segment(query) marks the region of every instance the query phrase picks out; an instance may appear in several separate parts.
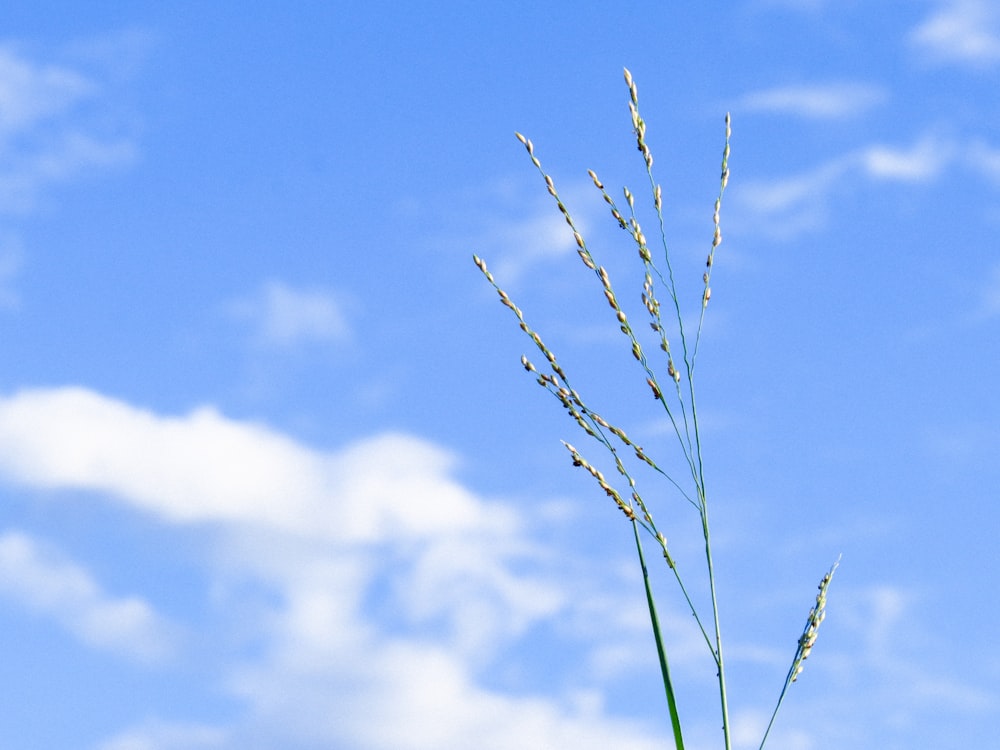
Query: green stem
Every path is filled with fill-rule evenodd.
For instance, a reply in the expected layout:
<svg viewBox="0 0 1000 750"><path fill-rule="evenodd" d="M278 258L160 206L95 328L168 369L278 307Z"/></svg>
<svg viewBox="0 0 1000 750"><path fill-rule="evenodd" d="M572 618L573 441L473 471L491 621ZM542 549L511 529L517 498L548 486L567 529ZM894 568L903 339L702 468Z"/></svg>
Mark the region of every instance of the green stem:
<svg viewBox="0 0 1000 750"><path fill-rule="evenodd" d="M731 750L731 730L729 718L721 628L711 547L706 503L702 487L698 487L701 494L701 517L705 542L707 568L708 572L714 623L715 623L715 658L718 670L718 678L723 726L725 749Z"/></svg>
<svg viewBox="0 0 1000 750"><path fill-rule="evenodd" d="M660 625L655 605L650 581L639 534L638 522L634 518L632 522L636 545L643 576L644 584L651 622L657 649L663 682L667 699L676 750L684 750L684 746L678 712Z"/></svg>

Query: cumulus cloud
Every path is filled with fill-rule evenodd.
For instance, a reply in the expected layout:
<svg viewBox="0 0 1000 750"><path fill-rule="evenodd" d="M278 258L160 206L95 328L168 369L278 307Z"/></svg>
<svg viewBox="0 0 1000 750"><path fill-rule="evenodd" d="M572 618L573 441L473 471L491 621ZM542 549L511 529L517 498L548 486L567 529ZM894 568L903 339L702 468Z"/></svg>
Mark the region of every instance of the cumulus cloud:
<svg viewBox="0 0 1000 750"><path fill-rule="evenodd" d="M634 674L655 669L637 572L614 561L581 559L569 547L554 548L526 514L510 505L476 496L455 479L456 457L441 447L409 435L387 434L359 440L332 451L315 450L264 425L230 419L208 406L181 416L162 415L83 388L29 389L0 400L0 479L32 488L89 489L89 503L102 496L168 526L210 528L213 541L203 576L215 611L184 632L200 651L219 651L201 678L242 707L214 726L182 717L138 717L94 746L98 750L137 750L352 747L361 750L458 750L521 747L644 750L663 745L657 729L621 713L611 685L631 684ZM0 536L0 592L27 610L51 617L92 647L113 649L148 658L171 652L173 632L141 597L111 597L80 564L18 531ZM860 658L867 673L906 677L907 684L990 707L990 694L915 671L902 657L885 662L886 643L899 641L914 618L912 597L890 586L838 596L838 620L860 640L849 656L831 648L822 663L839 664L854 678ZM675 674L684 681L702 669L703 642L688 618L667 618ZM518 669L538 672L503 678L510 656L538 636L576 658L539 654ZM817 728L788 726L778 738L799 737L806 748ZM251 605L239 601L249 584L267 594ZM740 719L740 727L758 728L760 716L752 711ZM250 649L231 649L233 639L252 642ZM709 729L699 714L693 726Z"/></svg>
<svg viewBox="0 0 1000 750"><path fill-rule="evenodd" d="M739 98L734 106L737 111L785 114L815 119L835 119L859 115L884 101L886 95L882 89L868 84L840 82L827 84L782 86L750 92Z"/></svg>
<svg viewBox="0 0 1000 750"><path fill-rule="evenodd" d="M223 643L248 630L256 648L224 659L211 680L246 706L246 714L225 727L165 723L139 724L107 738L100 750L163 750L176 747L234 748L261 745L304 748L338 746L370 750L496 748L615 748L642 750L656 746L649 729L604 709L598 682L591 686L593 699L580 700L581 685L546 692L488 687L483 678L505 651L537 629L590 621L595 613L575 610L600 598L601 575L566 575L574 560L555 557L514 507L477 497L453 478L457 459L446 450L412 436L387 434L356 441L336 451L317 451L263 425L229 419L208 406L181 416L164 416L82 388L29 389L0 400L0 475L6 482L51 489L86 489L169 525L214 528L217 541L207 576L217 604L215 633L194 635ZM70 621L66 601L81 638L157 646L166 638L154 628L155 616L139 599L111 599L76 568L50 558L19 536L4 540L6 584L21 602ZM634 616L635 631L619 620L625 605L616 599L602 615L597 635L564 625L563 638L589 640L598 648L615 639L646 647L643 618ZM249 581L271 593L249 619L227 593ZM574 674L572 663L552 667Z"/></svg>
<svg viewBox="0 0 1000 750"><path fill-rule="evenodd" d="M471 675L466 664L449 651L427 643L392 640L366 653L364 659L335 669L318 670L305 664L272 664L240 674L237 685L255 704L258 715L282 718L295 739L311 747L324 739L346 746L395 750L463 750L469 746L503 750L514 746L553 750L569 747L602 750L609 747L645 750L661 744L636 724L607 716L600 705L581 705L569 698L509 695L486 689ZM300 721L303 714L312 718L309 722ZM290 725L287 717L300 717Z"/></svg>
<svg viewBox="0 0 1000 750"><path fill-rule="evenodd" d="M66 559L55 550L19 531L9 531L0 536L0 593L16 601L36 613L51 617L80 640L92 647L116 652L142 660L161 660L172 650L173 630L141 597L114 598L106 593L83 567Z"/></svg>
<svg viewBox="0 0 1000 750"><path fill-rule="evenodd" d="M943 0L936 11L909 34L909 41L917 50L939 62L981 66L994 65L1000 62L1000 8L991 0Z"/></svg>
<svg viewBox="0 0 1000 750"><path fill-rule="evenodd" d="M83 388L69 387L60 389L26 390L0 401L0 469L7 477L37 486L78 488L104 492L172 523L243 523L342 541L369 541L395 534L415 536L431 531L470 529L491 521L489 509L481 507L465 489L446 477L454 459L440 449L405 435L387 434L360 441L339 454L321 454L259 424L229 420L210 407L199 408L184 416L163 417ZM408 495L422 497L432 493L435 500L426 506L399 502Z"/></svg>
<svg viewBox="0 0 1000 750"><path fill-rule="evenodd" d="M235 301L229 305L229 311L234 317L250 324L257 341L265 345L287 346L305 342L339 342L350 338L350 329L342 301L333 293L327 290L311 288L295 288L278 281L268 281L255 296Z"/></svg>

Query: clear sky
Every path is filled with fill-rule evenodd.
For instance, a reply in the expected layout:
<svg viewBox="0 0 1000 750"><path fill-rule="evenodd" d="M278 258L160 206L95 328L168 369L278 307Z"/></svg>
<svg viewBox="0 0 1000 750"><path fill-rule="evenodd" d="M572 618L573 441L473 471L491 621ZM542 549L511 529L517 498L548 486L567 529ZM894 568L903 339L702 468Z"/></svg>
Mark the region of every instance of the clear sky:
<svg viewBox="0 0 1000 750"><path fill-rule="evenodd" d="M592 167L615 197L630 184L648 237L657 238L642 163L631 132L622 67L635 74L685 313L697 312L728 111L733 115L731 170L698 365L700 413L737 749L756 748L824 571L842 554L819 640L768 744L791 750L991 747L1000 715L996 539L1000 480L1000 10L993 0L744 0L689 3L470 2L9 2L0 10L0 746L6 750L509 750L645 750L669 747L669 726L628 523L558 442L569 439L597 463L600 453L518 364L531 345L471 261L481 255L595 406L670 467L676 447L592 274L577 260L573 239L513 132L528 135L600 262L608 266L624 304L641 313L642 266L586 175ZM691 750L722 747L711 661L656 551L651 564ZM703 592L698 534L691 508L651 477L645 492L692 587Z"/></svg>

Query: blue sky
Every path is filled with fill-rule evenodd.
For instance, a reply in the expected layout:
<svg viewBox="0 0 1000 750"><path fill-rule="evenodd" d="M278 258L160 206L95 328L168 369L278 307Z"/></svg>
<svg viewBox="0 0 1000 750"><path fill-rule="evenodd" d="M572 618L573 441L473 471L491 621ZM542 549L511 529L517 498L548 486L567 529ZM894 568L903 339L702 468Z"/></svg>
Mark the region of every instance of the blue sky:
<svg viewBox="0 0 1000 750"><path fill-rule="evenodd" d="M518 364L531 347L470 260L480 254L597 408L670 466L675 446L601 294L514 132L526 134L626 304L640 308L641 268L586 175L592 167L615 196L628 184L653 236L644 171L631 131L622 66L635 74L686 314L697 312L704 258L711 244L726 111L733 117L731 169L699 363L699 401L737 748L756 748L823 572L842 553L819 642L784 706L770 745L794 750L988 747L1000 713L995 649L1000 412L994 381L1000 354L1000 10L989 0L886 2L751 0L689 4L459 3L145 3L83 4L42 0L5 4L0 43L0 657L0 747L105 750L666 748L669 727L627 522L559 444L566 438L598 463L599 454ZM711 662L662 564L652 566L691 749L722 747ZM647 496L676 556L701 586L696 518L665 486L649 485Z"/></svg>

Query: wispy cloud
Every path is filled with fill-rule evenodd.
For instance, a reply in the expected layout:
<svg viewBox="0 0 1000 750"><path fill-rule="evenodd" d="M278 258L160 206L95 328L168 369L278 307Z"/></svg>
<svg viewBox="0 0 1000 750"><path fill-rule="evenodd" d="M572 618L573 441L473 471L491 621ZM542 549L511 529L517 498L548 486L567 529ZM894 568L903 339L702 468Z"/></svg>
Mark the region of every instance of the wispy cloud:
<svg viewBox="0 0 1000 750"><path fill-rule="evenodd" d="M66 66L34 61L20 54L12 46L0 46L0 212L24 212L33 209L42 190L48 186L69 180L91 171L127 164L136 158L136 147L129 136L109 133L108 117L101 118L100 127L89 125L82 111L85 106L97 104L106 94L99 80Z"/></svg>
<svg viewBox="0 0 1000 750"><path fill-rule="evenodd" d="M499 220L495 217L489 218L487 231L477 234L471 241L478 254L488 259L490 267L502 284L513 285L532 269L575 251L576 245L572 232L550 196L532 186L526 192L513 190L506 183L493 187L494 203L512 211L511 217ZM591 218L604 212L605 208L591 182L570 181L566 184L557 183L556 186L578 229L585 237L592 224ZM528 206L523 205L525 193L529 196Z"/></svg>
<svg viewBox="0 0 1000 750"><path fill-rule="evenodd" d="M938 3L938 9L909 34L910 44L923 54L928 55L937 62L984 66L1000 64L1000 6L991 0L943 0Z"/></svg>
<svg viewBox="0 0 1000 750"><path fill-rule="evenodd" d="M858 655L868 674L881 673L886 679L879 689L884 690L906 685L908 700L895 702L903 716L932 707L945 707L971 711L994 710L999 698L990 687L978 686L963 681L960 676L932 671L918 665L898 644L914 642L920 619L919 613L924 605L913 592L892 585L882 584L858 589L847 589L840 596L842 600L840 615L846 629L857 639ZM833 658L842 660L847 657L841 655Z"/></svg>
<svg viewBox="0 0 1000 750"><path fill-rule="evenodd" d="M0 47L0 142L6 150L10 138L32 128L41 122L66 113L82 100L94 96L99 90L95 83L76 71L52 64L37 64L20 57L9 47Z"/></svg>
<svg viewBox="0 0 1000 750"><path fill-rule="evenodd" d="M99 745L97 750L220 750L226 747L227 735L225 731L215 727L192 724L173 724L160 721L147 721L142 724L124 731Z"/></svg>
<svg viewBox="0 0 1000 750"><path fill-rule="evenodd" d="M927 134L906 149L877 143L829 160L810 170L794 176L768 181L752 181L736 193L737 208L746 227L776 237L790 237L823 224L830 209L830 202L836 189L846 181L860 178L875 182L925 183L940 175L947 166L956 160L960 150L950 141Z"/></svg>
<svg viewBox="0 0 1000 750"><path fill-rule="evenodd" d="M33 209L42 190L51 185L62 183L86 173L93 169L104 169L127 164L134 160L137 152L134 143L125 139L104 140L77 131L66 131L46 139L46 142L7 159L5 164L0 164L0 212L11 213L24 213Z"/></svg>
<svg viewBox="0 0 1000 750"><path fill-rule="evenodd" d="M20 303L20 297L14 286L14 280L20 269L23 259L23 251L20 239L10 234L0 234L0 309L16 309Z"/></svg>
<svg viewBox="0 0 1000 750"><path fill-rule="evenodd" d="M980 140L972 142L966 152L968 166L1000 186L1000 148L994 147Z"/></svg>
<svg viewBox="0 0 1000 750"><path fill-rule="evenodd" d="M980 291L981 298L978 313L979 317L990 318L1000 316L1000 262L998 262L986 271L985 278Z"/></svg>
<svg viewBox="0 0 1000 750"><path fill-rule="evenodd" d="M826 4L828 0L754 0L754 5L764 8L773 7L785 7L793 10L814 12L822 9Z"/></svg>
<svg viewBox="0 0 1000 750"><path fill-rule="evenodd" d="M841 82L827 84L782 86L749 92L738 99L732 107L738 111L786 114L815 119L838 119L859 115L886 100L885 92L880 88L869 84Z"/></svg>
<svg viewBox="0 0 1000 750"><path fill-rule="evenodd" d="M256 295L229 303L228 308L231 315L250 324L258 341L265 345L287 346L307 342L338 342L350 338L350 329L342 301L331 291L313 288L295 288L279 281L268 281Z"/></svg>
<svg viewBox="0 0 1000 750"><path fill-rule="evenodd" d="M958 151L952 143L926 135L908 149L881 145L873 145L862 150L858 156L863 171L873 180L886 180L902 182L923 182L936 177L953 158Z"/></svg>
<svg viewBox="0 0 1000 750"><path fill-rule="evenodd" d="M83 567L66 559L56 551L21 532L9 531L0 536L0 594L13 599L34 612L51 617L89 646L111 651L142 660L158 660L165 657L171 649L173 639L172 630L154 611L148 603L139 597L115 598L106 594Z"/></svg>

